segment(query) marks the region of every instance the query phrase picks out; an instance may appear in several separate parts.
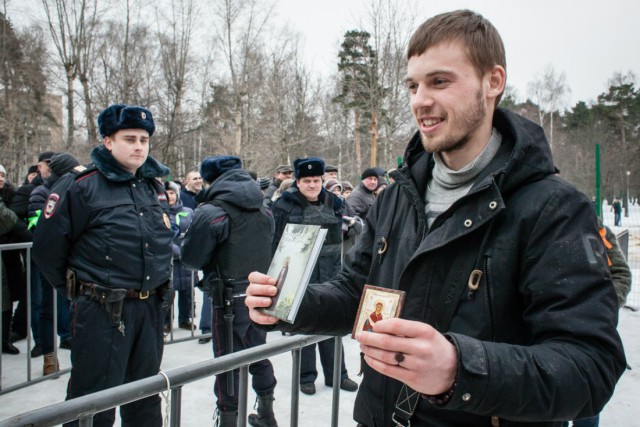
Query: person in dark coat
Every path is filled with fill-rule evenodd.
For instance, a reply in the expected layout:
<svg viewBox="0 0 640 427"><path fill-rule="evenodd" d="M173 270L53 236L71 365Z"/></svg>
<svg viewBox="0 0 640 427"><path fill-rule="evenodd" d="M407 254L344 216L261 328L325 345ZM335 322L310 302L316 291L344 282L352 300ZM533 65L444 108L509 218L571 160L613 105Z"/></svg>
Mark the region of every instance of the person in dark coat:
<svg viewBox="0 0 640 427"><path fill-rule="evenodd" d="M67 400L158 374L163 350L163 320L173 302L170 287L172 253L171 249L172 233L165 190L157 178L168 175L170 170L149 155L149 141L156 128L151 112L143 107L114 104L100 113L97 123L104 143L91 151L92 163L79 172L66 174L54 185L34 235L33 258L47 281L59 291L67 294L72 300L73 343L71 353L72 368L67 391ZM121 406L120 413L123 425L160 427L162 423L160 396L155 395ZM113 425L116 411L112 409L94 415L94 424L104 426Z"/></svg>
<svg viewBox="0 0 640 427"><path fill-rule="evenodd" d="M265 208L266 207L270 208L273 201L273 197L276 192L280 187L281 183L285 180L291 178L293 174L293 168L289 165L281 165L276 168L275 175L272 179L270 184L264 192L263 196Z"/></svg>
<svg viewBox="0 0 640 427"><path fill-rule="evenodd" d="M260 273L251 274L246 300L253 321L287 332L340 335L352 330L365 283L406 292L401 316L374 323L372 332L357 332L355 336L363 353L363 378L354 408L354 418L360 427L400 425L435 426L559 427L563 421L596 415L610 398L627 362L616 326L618 305L595 215L586 196L557 175L548 142L539 125L497 106L506 84L504 47L495 26L475 12L464 10L435 15L420 26L409 40L406 84L410 94L410 104L418 130L407 146L402 167L391 174L395 182L382 192L370 210L355 246L347 255L340 275L325 283L309 285L294 324L286 324L259 311L275 293L275 279Z"/></svg>
<svg viewBox="0 0 640 427"><path fill-rule="evenodd" d="M328 230L322 249L310 278L310 283L320 283L336 275L340 269L342 242L342 216L344 209L342 199L324 188L322 182L322 177L325 173L323 160L315 157L297 159L294 163L295 181L291 189L282 193L281 197L274 202L272 209L276 226L271 253L275 253L287 223L320 225ZM315 394L315 381L318 375L316 364L316 343L303 347L301 354L300 389L304 394ZM331 387L333 383L334 354L335 342L331 339L317 343L324 375L325 384ZM357 384L348 375L343 356L340 380L340 388L347 391L357 391Z"/></svg>
<svg viewBox="0 0 640 427"><path fill-rule="evenodd" d="M180 246L192 221L193 213L192 209L184 206L180 198L180 188L175 182L166 182L164 186L166 191L169 205L169 217L172 224L174 224L177 230L172 242L173 260L173 289L178 293L178 326L183 329L191 330L193 327L192 319L193 299L192 272L183 265L180 259ZM171 319L169 314L165 324L165 333L169 333Z"/></svg>
<svg viewBox="0 0 640 427"><path fill-rule="evenodd" d="M378 171L374 168L368 168L362 172L360 185L359 183L346 200L347 206L347 215L352 216L357 216L364 220L368 212L376 197L374 193L378 186L379 178Z"/></svg>
<svg viewBox="0 0 640 427"><path fill-rule="evenodd" d="M58 365L54 355L54 329L53 325L54 289L42 275L37 265L33 262L32 267L32 318L34 314L34 301L39 295L38 309L36 315L37 322L32 323L33 334L36 345L32 350L31 356L43 354L43 375L48 375L58 371ZM47 201L53 187L60 177L69 172L81 163L70 153L62 152L52 155L49 165L49 173L43 184L37 187L31 192L29 206L29 228L34 233L40 217L46 208ZM70 311L69 302L65 294L59 293L56 300L57 314L57 332L61 341L60 348L71 349ZM38 296L33 290L38 289Z"/></svg>
<svg viewBox="0 0 640 427"><path fill-rule="evenodd" d="M244 300L248 274L253 271L268 268L271 258L270 247L273 234L273 219L269 210L263 206L262 193L257 182L242 167L241 160L235 156L215 156L206 158L201 162L200 173L206 185L201 198L202 202L194 212L193 220L185 236L180 249L182 263L189 268L204 271L203 288L211 296L213 313L212 332L213 354L217 357L261 345L266 343L266 333L251 323ZM274 390L277 383L271 362L266 359L249 365L249 372L252 376L252 385L257 397L257 414L249 414L248 423L256 427L278 427L273 410ZM233 383L237 388L239 374L237 370L216 376L214 391L217 398L216 425L220 427L236 427L238 420L238 392L229 390L229 375L233 376Z"/></svg>
<svg viewBox="0 0 640 427"><path fill-rule="evenodd" d="M203 183L201 175L198 171L193 170L188 172L185 177L184 184L180 191L179 195L182 202L183 206L187 207L193 210L197 207L197 203L196 198L202 190Z"/></svg>

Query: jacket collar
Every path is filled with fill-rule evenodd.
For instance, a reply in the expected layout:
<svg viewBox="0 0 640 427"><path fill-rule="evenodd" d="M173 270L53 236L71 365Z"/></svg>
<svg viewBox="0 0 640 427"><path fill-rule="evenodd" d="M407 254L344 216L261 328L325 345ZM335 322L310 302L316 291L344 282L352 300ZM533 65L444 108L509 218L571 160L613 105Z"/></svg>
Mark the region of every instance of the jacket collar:
<svg viewBox="0 0 640 427"><path fill-rule="evenodd" d="M123 169L116 160L108 149L104 145L100 145L92 150L91 155L91 159L96 167L108 180L112 181L121 182L128 181L136 177L145 178L155 178L169 175L170 170L165 166L150 156L149 155L143 165L137 171L135 175Z"/></svg>
<svg viewBox="0 0 640 427"><path fill-rule="evenodd" d="M526 183L538 180L543 177L558 172L553 163L550 147L541 127L525 118L502 108L498 108L494 113L493 124L503 136L503 143L501 148L490 164L477 179L474 188L481 186L488 176L494 177L502 192L508 193ZM431 171L435 163L431 154L425 152L418 132L416 132L410 141L405 151L402 167L400 173L413 180L419 194L424 197L427 182L431 175Z"/></svg>

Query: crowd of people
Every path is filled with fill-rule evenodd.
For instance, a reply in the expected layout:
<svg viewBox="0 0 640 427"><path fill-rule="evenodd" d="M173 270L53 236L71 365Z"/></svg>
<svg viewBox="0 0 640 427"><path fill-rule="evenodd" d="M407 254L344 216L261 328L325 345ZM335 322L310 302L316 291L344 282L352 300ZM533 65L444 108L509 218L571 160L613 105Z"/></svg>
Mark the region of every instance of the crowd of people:
<svg viewBox="0 0 640 427"><path fill-rule="evenodd" d="M18 189L5 181L6 171L0 165L0 235L3 243L33 241L32 295L38 295L31 324L36 345L31 356L44 355L43 374L55 372L52 292L58 292L58 332L62 348L70 348L72 367L67 400L158 373L176 292L178 327L193 330L192 272L198 272L198 286L205 294L199 328L208 333L215 358L265 343L267 331L345 336L352 330L365 284L406 293L400 318L372 317L365 330L354 332L361 348L363 380L360 385L351 379L342 357L339 388L358 392L353 416L359 427L414 425L561 426L571 419L597 425L597 415L610 397L627 364L616 326L618 310L630 288L630 274L615 249L615 237L597 221L588 198L558 176L543 129L524 118L497 107L507 82L503 41L490 21L468 10L440 14L421 24L408 42L406 82L418 131L408 144L402 165L396 170L365 168L356 187L339 179L339 170L318 157L302 157L275 168L274 178L260 178L243 168L242 159L231 155L209 156L182 180L168 180L169 169L149 154L149 142L156 129L152 114L146 107L112 104L97 117L102 143L91 151L91 163L83 166L69 153L43 152ZM263 313L276 296L276 279L263 274L288 223L319 225L328 232L295 322L288 324ZM3 251L3 353L17 354L13 341L27 336L23 253ZM273 406L277 381L269 359L249 366L257 402L247 421L253 426L278 426ZM237 370L215 376L216 426L238 425ZM152 396L120 407L123 425L162 426L160 397ZM315 343L301 350L300 392L313 395L317 376ZM333 339L317 344L326 386L333 386ZM113 425L114 409L95 414L95 425Z"/></svg>
<svg viewBox="0 0 640 427"><path fill-rule="evenodd" d="M97 119L103 142L91 152L91 164L83 165L70 153L43 152L18 188L6 181L6 170L0 165L0 188L2 192L2 243L33 242L31 269L31 331L34 343L30 357L43 357L43 376L57 372L53 315L56 311L60 348L71 350L72 369L67 394L68 399L155 374L161 361L163 340L173 327L172 310L175 298L178 328L194 329L193 277L205 295L200 314L201 344L212 342L214 357L266 343L266 332L252 325L243 298L250 272L267 268L286 222L315 223L331 231L311 279L318 284L339 272L345 250L362 229L364 214L388 181L384 169L365 169L365 178L349 198L353 185L339 179L339 170L316 157L297 159L292 165L277 166L273 179L261 178L242 168L242 160L233 156L205 157L198 170L189 171L183 179L167 180L168 169L149 155L149 140L155 130L152 114L147 108L117 104L106 108ZM27 337L25 251L3 251L3 353L19 354L14 342ZM272 406L276 381L271 363L267 360L252 365L253 385L258 397L257 412L248 418L253 426L277 426ZM217 423L221 426L236 426L238 401L233 384L237 384L237 371L216 377ZM153 426L159 418L159 399L152 397L121 407L121 418L136 425L143 420ZM317 375L315 343L302 349L300 385L301 392L314 395ZM325 385L333 387L334 340L318 343ZM346 391L355 392L359 385L349 377L343 357L339 387ZM113 424L114 410L96 415L98 423ZM111 354L104 364L96 364L97 356ZM52 309L57 292L57 310Z"/></svg>

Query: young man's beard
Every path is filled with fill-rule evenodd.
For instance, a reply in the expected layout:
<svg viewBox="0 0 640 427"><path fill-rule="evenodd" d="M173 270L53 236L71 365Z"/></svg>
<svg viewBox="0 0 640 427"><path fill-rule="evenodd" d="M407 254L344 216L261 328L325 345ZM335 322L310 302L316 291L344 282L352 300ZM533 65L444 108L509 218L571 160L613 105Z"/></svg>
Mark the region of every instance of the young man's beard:
<svg viewBox="0 0 640 427"><path fill-rule="evenodd" d="M472 133L479 127L486 113L486 108L484 102L484 93L480 88L476 93L474 103L469 106L468 110L458 116L458 123L454 123L457 129L449 129L449 135L435 136L433 138L420 132L420 134L423 146L427 152L434 153L450 152L462 149L469 141ZM432 140L442 136L445 140L432 145ZM458 129L462 135L451 135L453 132L459 134Z"/></svg>

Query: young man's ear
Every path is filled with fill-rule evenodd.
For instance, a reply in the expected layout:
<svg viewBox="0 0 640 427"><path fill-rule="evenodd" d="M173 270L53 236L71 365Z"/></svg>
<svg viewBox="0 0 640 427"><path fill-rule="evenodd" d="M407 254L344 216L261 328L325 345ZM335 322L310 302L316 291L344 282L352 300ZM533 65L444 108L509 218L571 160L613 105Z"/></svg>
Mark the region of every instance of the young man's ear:
<svg viewBox="0 0 640 427"><path fill-rule="evenodd" d="M495 99L503 93L505 88L506 82L506 72L504 68L499 65L495 65L488 74L486 91L487 97L491 99Z"/></svg>

